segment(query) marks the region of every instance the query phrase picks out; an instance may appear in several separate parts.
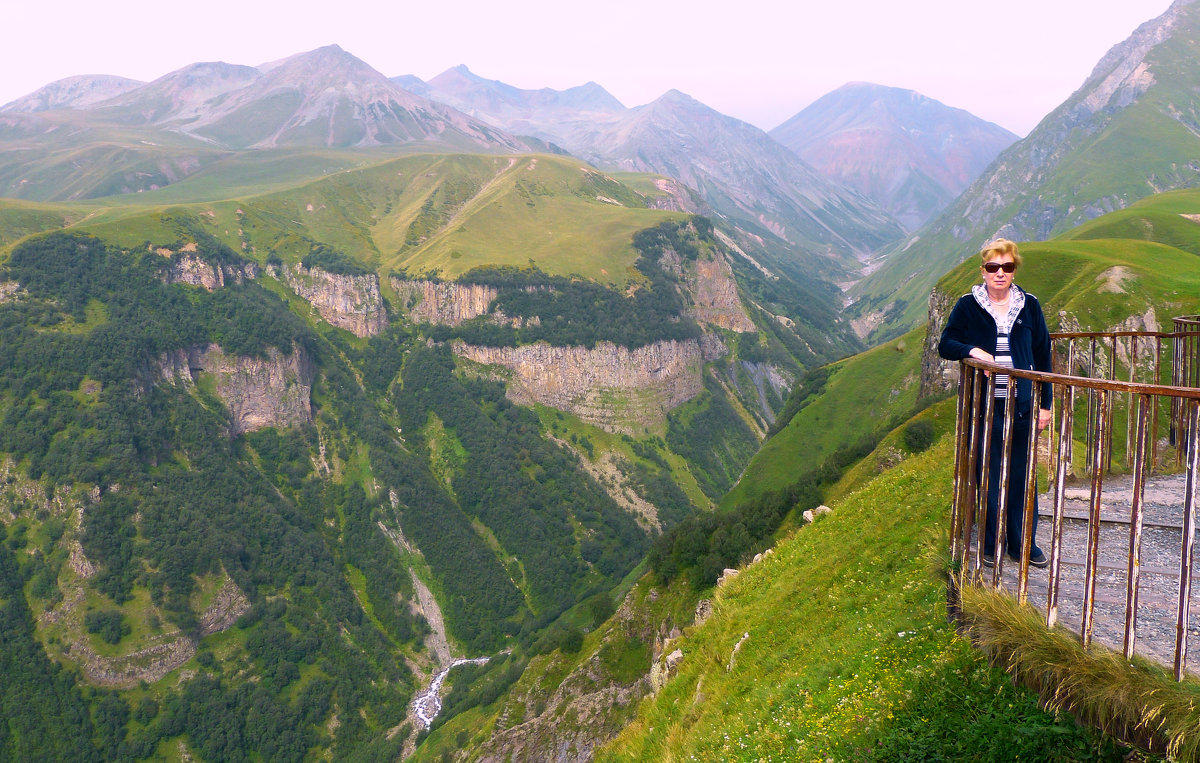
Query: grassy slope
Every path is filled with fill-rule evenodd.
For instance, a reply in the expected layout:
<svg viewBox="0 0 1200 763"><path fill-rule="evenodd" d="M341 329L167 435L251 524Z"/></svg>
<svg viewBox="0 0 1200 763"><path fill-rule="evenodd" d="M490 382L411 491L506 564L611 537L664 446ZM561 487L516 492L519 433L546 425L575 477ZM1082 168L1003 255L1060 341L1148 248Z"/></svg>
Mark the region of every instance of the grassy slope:
<svg viewBox="0 0 1200 763"><path fill-rule="evenodd" d="M174 203L180 199L212 193L205 176L165 191L78 204L42 207L43 213L57 212L68 222L79 221L76 227L128 247L147 241L168 242L177 238L179 218L191 220L233 248L263 260L272 252L293 262L308 254L310 242L323 243L385 273L401 269L453 278L478 265L531 266L555 275L577 275L604 283L622 285L638 275L632 268L637 255L630 243L634 232L680 215L646 208L640 194L572 159L545 156L409 155L263 194L213 200ZM258 191L275 182L280 166L302 178L326 166L310 156L281 153L247 165L237 165L211 182L232 182L238 190ZM8 237L24 233L29 226L2 225L20 209L28 217L34 205L13 203L11 211L0 216L0 232ZM332 153L322 159L331 165L353 161L354 155ZM414 225L421 229L421 240L415 244L409 234Z"/></svg>
<svg viewBox="0 0 1200 763"><path fill-rule="evenodd" d="M909 411L916 403L923 329L917 329L903 337L837 363L824 392L799 411L784 429L766 442L748 465L742 478L722 502L722 506L732 506L768 491L785 488L821 465L823 461L840 448L857 443L874 428L884 425L891 416Z"/></svg>
<svg viewBox="0 0 1200 763"><path fill-rule="evenodd" d="M932 573L944 537L951 480L951 439L946 436L929 452L909 459L834 506L834 512L782 541L772 554L717 591L713 617L666 647L681 649L684 656L676 674L658 695L641 703L636 721L597 755L597 760L796 760L927 759L936 752L956 760L953 738L975 747L962 758L1009 759L1019 749L1030 758L1089 759L1089 742L1036 709L1036 701L990 670L945 621L945 587ZM953 403L942 403L946 416Z"/></svg>
<svg viewBox="0 0 1200 763"><path fill-rule="evenodd" d="M46 204L9 199L0 199L0 247L4 247L26 236L66 226L86 215L82 208L70 209L58 205Z"/></svg>
<svg viewBox="0 0 1200 763"><path fill-rule="evenodd" d="M1142 200L1126 209L1115 212L1085 223L1063 234L1058 240L1127 239L1154 241L1200 255L1200 223L1184 215L1200 215L1200 190L1183 190L1161 194Z"/></svg>
<svg viewBox="0 0 1200 763"><path fill-rule="evenodd" d="M232 155L205 167L186 179L157 190L134 195L106 197L99 201L115 205L131 204L135 206L190 203L259 195L345 171L352 171L384 161L380 150L364 151L326 149L307 149L299 150L273 149Z"/></svg>

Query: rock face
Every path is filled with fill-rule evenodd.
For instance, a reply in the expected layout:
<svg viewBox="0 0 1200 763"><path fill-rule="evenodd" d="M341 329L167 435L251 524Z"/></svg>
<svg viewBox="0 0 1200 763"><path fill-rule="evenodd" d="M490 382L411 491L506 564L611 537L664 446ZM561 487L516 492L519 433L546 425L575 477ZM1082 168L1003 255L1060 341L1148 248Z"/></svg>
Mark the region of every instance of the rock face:
<svg viewBox="0 0 1200 763"><path fill-rule="evenodd" d="M938 354L937 347L940 340L941 332L959 295L953 296L935 288L929 297L928 320L921 359L920 383L918 395L922 398L951 391L957 388L959 376L959 363L942 360Z"/></svg>
<svg viewBox="0 0 1200 763"><path fill-rule="evenodd" d="M222 587L217 593L211 605L199 618L199 631L201 635L208 635L226 630L236 623L239 617L247 612L251 606L249 601L241 590L231 578L227 578Z"/></svg>
<svg viewBox="0 0 1200 763"><path fill-rule="evenodd" d="M160 360L160 369L163 380L193 384L201 372L212 374L216 380L216 392L229 411L231 434L235 435L268 427L290 427L311 421L311 392L314 370L310 360L301 348L295 347L290 355L285 355L274 348L269 348L266 358L227 355L218 345L213 344L206 347L166 354Z"/></svg>
<svg viewBox="0 0 1200 763"><path fill-rule="evenodd" d="M478 363L509 368L512 372L508 387L508 397L518 404L539 403L573 413L586 421L611 431L634 433L639 426L662 423L668 411L702 392L703 359L698 341L660 341L633 350L602 341L595 348L554 346L544 343L515 347L484 347L456 343L454 349L456 355Z"/></svg>
<svg viewBox="0 0 1200 763"><path fill-rule="evenodd" d="M387 325L387 317L380 291L378 278L375 274L359 275L345 275L328 272L316 267L310 269L300 265L284 265L285 282L299 295L311 303L324 320L337 327L348 330L361 338L379 334Z"/></svg>
<svg viewBox="0 0 1200 763"><path fill-rule="evenodd" d="M662 424L668 411L701 393L703 364L728 354L728 349L715 331L696 340L659 342L633 349L603 342L590 349L582 346L556 346L543 342L515 347L484 347L459 343L454 346L456 355L478 363L507 368L508 396L519 404L539 403L570 412L605 429L633 434L643 427ZM720 251L696 261L686 261L668 248L659 261L679 282L691 316L700 324L738 332L757 331L743 306L730 264ZM410 321L452 326L483 316L514 325L516 321L493 309L499 290L488 285L392 278L390 284L400 297L402 312Z"/></svg>
<svg viewBox="0 0 1200 763"><path fill-rule="evenodd" d="M496 288L479 284L461 284L452 282L414 281L392 278L390 283L401 299L401 308L412 322L456 326L467 320L488 314L491 303L499 295Z"/></svg>
<svg viewBox="0 0 1200 763"><path fill-rule="evenodd" d="M672 621L657 621L646 606L632 603L635 594L631 592L610 621L612 626L595 651L570 670L556 687L517 685L505 703L488 739L478 746L478 761L492 763L545 763L552 760L561 763L591 761L596 749L617 736L635 714L639 701L651 692L649 671L662 655L662 634L675 629ZM639 676L616 676L605 666L604 649L610 642L627 643L634 639L653 646ZM553 676L558 666L568 662L564 656L556 652L536 659L549 662L544 674Z"/></svg>
<svg viewBox="0 0 1200 763"><path fill-rule="evenodd" d="M204 288L210 292L229 284L240 283L258 277L258 266L250 262L238 265L209 263L195 254L197 248L195 243L188 243L178 253L166 248L156 250L158 254L172 259L165 279L167 283L183 283Z"/></svg>
<svg viewBox="0 0 1200 763"><path fill-rule="evenodd" d="M697 262L695 270L688 280L691 294L694 300L693 311L697 321L737 332L752 332L757 329L746 313L737 292L736 284L729 264L719 257L712 260Z"/></svg>
<svg viewBox="0 0 1200 763"><path fill-rule="evenodd" d="M724 256L716 254L707 259L699 259L694 262L684 262L673 250L667 249L659 260L664 270L674 274L682 282L684 294L690 302L689 313L700 325L709 325L739 333L757 331L756 327L748 316L740 298L730 264Z"/></svg>
<svg viewBox="0 0 1200 763"><path fill-rule="evenodd" d="M10 301L14 301L17 297L20 291L20 287L19 283L11 281L0 281L0 304Z"/></svg>

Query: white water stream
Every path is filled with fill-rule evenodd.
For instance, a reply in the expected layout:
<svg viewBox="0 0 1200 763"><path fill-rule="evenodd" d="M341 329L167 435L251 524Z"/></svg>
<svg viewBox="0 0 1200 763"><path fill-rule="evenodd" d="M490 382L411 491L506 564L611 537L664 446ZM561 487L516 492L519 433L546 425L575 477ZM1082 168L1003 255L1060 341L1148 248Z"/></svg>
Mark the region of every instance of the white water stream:
<svg viewBox="0 0 1200 763"><path fill-rule="evenodd" d="M448 666L435 675L428 689L417 696L413 703L414 712L419 723L428 729L443 707L440 696L440 689L450 670L460 665L467 664L483 664L489 661L489 656L480 658L462 658L456 659Z"/></svg>

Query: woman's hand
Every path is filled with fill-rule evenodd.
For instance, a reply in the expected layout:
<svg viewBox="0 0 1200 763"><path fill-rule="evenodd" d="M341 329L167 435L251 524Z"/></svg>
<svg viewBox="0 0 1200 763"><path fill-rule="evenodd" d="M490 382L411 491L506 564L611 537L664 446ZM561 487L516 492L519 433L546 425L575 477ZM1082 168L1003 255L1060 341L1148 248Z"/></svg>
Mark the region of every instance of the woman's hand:
<svg viewBox="0 0 1200 763"><path fill-rule="evenodd" d="M973 347L969 352L969 356L978 360L991 363L994 362L994 356L986 351L979 347ZM984 370L985 377L990 377L990 371Z"/></svg>
<svg viewBox="0 0 1200 763"><path fill-rule="evenodd" d="M1040 431L1048 427L1052 422L1052 411L1049 409L1039 409L1038 414L1037 429Z"/></svg>

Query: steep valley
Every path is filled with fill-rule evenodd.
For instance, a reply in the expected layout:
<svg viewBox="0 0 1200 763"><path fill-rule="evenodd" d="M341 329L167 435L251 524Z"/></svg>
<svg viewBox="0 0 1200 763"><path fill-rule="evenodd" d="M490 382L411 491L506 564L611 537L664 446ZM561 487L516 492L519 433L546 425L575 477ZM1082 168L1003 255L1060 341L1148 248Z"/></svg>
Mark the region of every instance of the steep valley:
<svg viewBox="0 0 1200 763"><path fill-rule="evenodd" d="M4 256L0 309L6 359L0 372L0 452L5 453L5 574L22 578L12 636L48 660L6 670L12 692L32 692L40 671L63 669L58 706L88 705L95 686L124 720L105 733L79 715L53 721L97 742L98 756L144 758L170 748L203 759L299 759L309 753L392 757L416 751L427 733L409 703L458 656L435 726L475 705L488 706L533 665L606 621L655 537L698 511L708 511L740 474L814 349L792 326L801 316L771 299L772 285L701 218L647 209L639 192L560 160L539 157L516 167L536 184L557 176L572 183L538 190L521 215L536 218L559 198L577 206L579 187L629 203L628 218L583 254L557 238L553 257L507 263L502 246L488 268L436 269L438 237L519 196L521 187L489 159L421 157L284 194L139 212L127 206L87 216L84 225L16 240ZM561 730L554 718L583 693L610 736L620 729L613 702L631 708L644 689L639 654L650 658L660 621L622 606L617 622L639 622L543 709L540 689L523 689L526 719L544 717L545 730L497 737L495 749L542 750ZM412 166L467 178L473 165L495 173L466 195L442 196L446 184L407 185ZM393 252L378 247L397 226L426 232ZM590 751L600 740L584 722L570 744ZM23 732L11 748L20 754L44 743ZM612 689L583 689L611 672ZM78 220L69 208L44 220ZM595 202L611 219L620 207Z"/></svg>
<svg viewBox="0 0 1200 763"><path fill-rule="evenodd" d="M1179 130L1195 121L1185 77L1197 3L1181 0L1105 59L1083 88L953 202L951 198L1010 137L957 114L926 136L909 121L933 103L907 90L874 91L851 125L837 122L845 107L813 109L789 147L676 91L629 110L597 85L526 91L455 68L431 81L385 77L335 45L259 67L196 63L147 84L103 76L66 79L0 109L0 242L0 760L338 761L955 760L1157 761L1038 703L947 624L944 573L957 367L935 356L939 324L978 271L958 255L1000 229L1027 239L1019 281L1046 305L1051 330L1149 328L1200 310L1200 191L1152 192L1193 183ZM1081 159L1138 126L1150 123L1168 151ZM827 136L825 172L856 176L873 202L798 157L812 136ZM899 113L882 137L846 136L884 112ZM916 227L941 208L949 211L903 241L901 225ZM1038 181L1027 193L1012 190L1017 175Z"/></svg>

